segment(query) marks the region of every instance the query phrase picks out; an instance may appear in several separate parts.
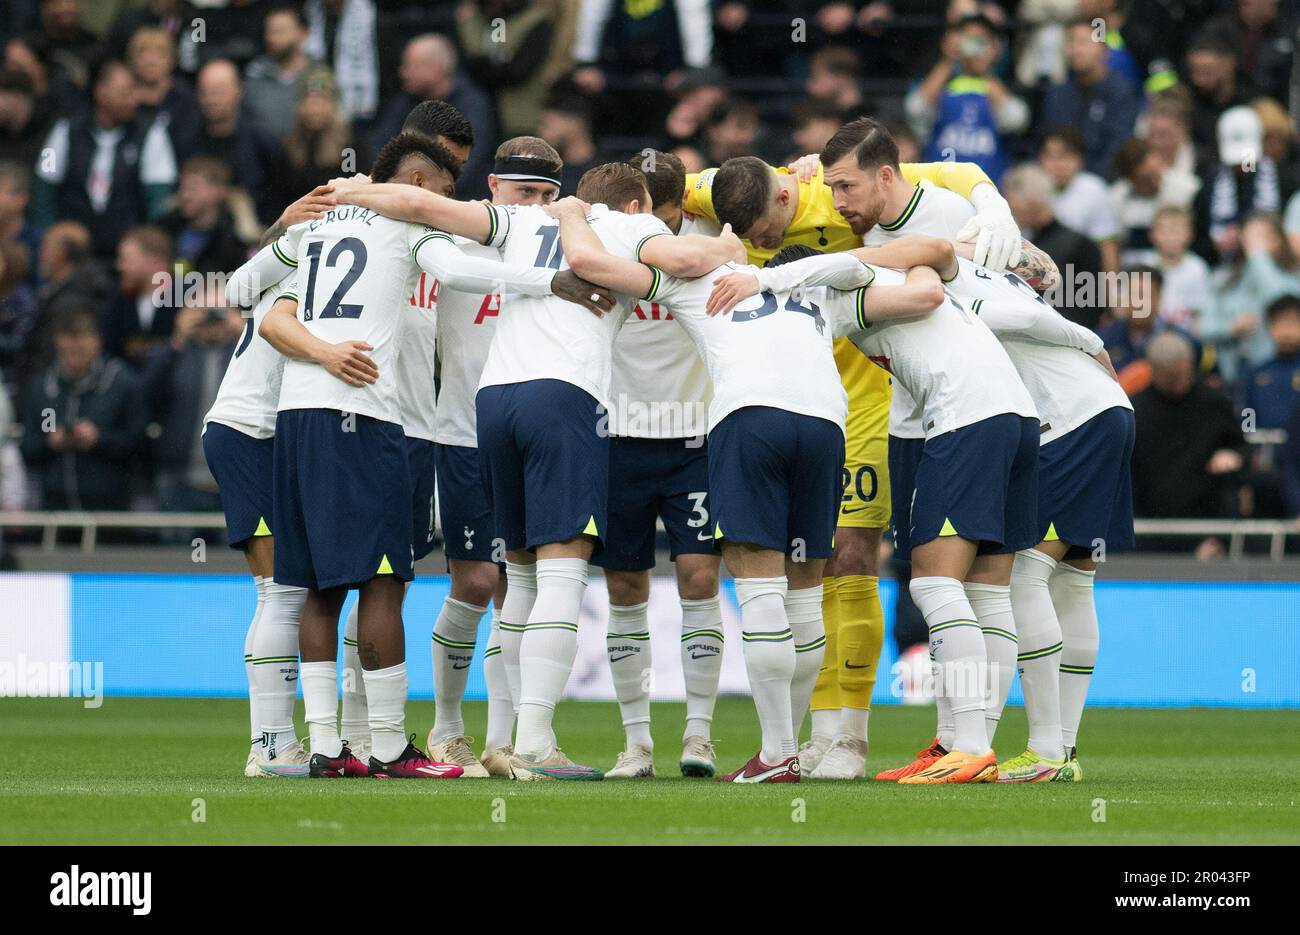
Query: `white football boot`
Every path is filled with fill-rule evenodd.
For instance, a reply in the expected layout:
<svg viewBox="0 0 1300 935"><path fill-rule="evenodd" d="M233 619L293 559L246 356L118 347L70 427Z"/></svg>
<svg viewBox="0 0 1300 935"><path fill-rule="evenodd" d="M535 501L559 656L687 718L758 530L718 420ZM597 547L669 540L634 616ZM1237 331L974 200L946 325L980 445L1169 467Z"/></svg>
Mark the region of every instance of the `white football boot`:
<svg viewBox="0 0 1300 935"><path fill-rule="evenodd" d="M490 773L472 752L470 745L474 740L465 736L457 736L437 744L433 743L433 735L431 730L428 739L427 751L430 759L438 762L451 763L461 766L463 770L461 777L466 779L489 778Z"/></svg>
<svg viewBox="0 0 1300 935"><path fill-rule="evenodd" d="M833 738L813 734L798 750L798 756L801 775L810 775L817 767L833 743Z"/></svg>
<svg viewBox="0 0 1300 935"><path fill-rule="evenodd" d="M645 778L655 778L655 770L652 750L641 745L635 745L618 755L614 767L605 773L605 778L610 779Z"/></svg>
<svg viewBox="0 0 1300 935"><path fill-rule="evenodd" d="M865 778L868 747L867 742L853 738L841 736L836 738L817 766L808 776L814 779L849 780Z"/></svg>
<svg viewBox="0 0 1300 935"><path fill-rule="evenodd" d="M680 765L682 775L691 778L713 778L716 774L716 761L713 743L704 737L694 735L684 739Z"/></svg>

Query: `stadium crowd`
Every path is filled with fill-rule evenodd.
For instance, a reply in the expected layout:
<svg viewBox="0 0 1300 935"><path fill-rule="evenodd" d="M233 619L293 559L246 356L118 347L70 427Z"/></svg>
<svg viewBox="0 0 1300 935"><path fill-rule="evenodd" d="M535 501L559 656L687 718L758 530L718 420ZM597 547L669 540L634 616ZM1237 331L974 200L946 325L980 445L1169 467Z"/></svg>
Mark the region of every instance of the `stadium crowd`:
<svg viewBox="0 0 1300 935"><path fill-rule="evenodd" d="M1062 313L1100 333L1134 403L1139 431L1132 472L1139 517L1300 516L1300 118L1299 13L1279 0L907 0L444 0L308 0L298 4L256 0L10 0L0 34L0 441L0 504L3 508L220 510L199 430L245 322L202 277L239 267L290 200L337 175L363 171L417 101L448 100L465 116L464 142L473 144L458 195L478 198L499 140L525 132L542 136L563 156L566 195L587 168L651 145L678 154L690 173L750 153L777 164L818 151L845 120L867 113L889 122L907 161L976 161L1002 188L1025 235L1054 256L1063 274ZM1192 545L1205 557L1224 547L1213 539Z"/></svg>

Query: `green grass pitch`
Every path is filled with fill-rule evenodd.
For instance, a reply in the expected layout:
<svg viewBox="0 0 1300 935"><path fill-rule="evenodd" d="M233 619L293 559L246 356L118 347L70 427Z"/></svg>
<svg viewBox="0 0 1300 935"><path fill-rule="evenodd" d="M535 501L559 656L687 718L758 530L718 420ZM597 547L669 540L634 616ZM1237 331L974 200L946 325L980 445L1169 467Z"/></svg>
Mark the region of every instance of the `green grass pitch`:
<svg viewBox="0 0 1300 935"><path fill-rule="evenodd" d="M685 844L692 843L1085 843L1089 844L1292 843L1300 842L1300 792L1295 781L1300 711L1096 709L1086 714L1082 758L1085 783L923 788L864 782L735 787L681 778L675 766L684 708L675 704L654 705L658 781L517 784L507 780L378 782L244 779L246 708L242 700L109 699L98 709L85 709L79 700L0 699L0 737L10 759L0 778L0 843L82 844L379 843L496 844L551 843ZM622 740L614 704L564 703L556 719L563 746L575 760L608 768ZM872 716L871 772L901 764L932 735L933 709L881 707ZM736 767L757 748L757 724L748 699L724 698L719 703L715 726L721 767ZM1019 752L1025 736L1024 712L1014 708L1003 721L997 750L1004 756ZM428 730L433 705L412 703L407 717L412 729ZM465 712L470 731L481 737L486 705L472 702Z"/></svg>

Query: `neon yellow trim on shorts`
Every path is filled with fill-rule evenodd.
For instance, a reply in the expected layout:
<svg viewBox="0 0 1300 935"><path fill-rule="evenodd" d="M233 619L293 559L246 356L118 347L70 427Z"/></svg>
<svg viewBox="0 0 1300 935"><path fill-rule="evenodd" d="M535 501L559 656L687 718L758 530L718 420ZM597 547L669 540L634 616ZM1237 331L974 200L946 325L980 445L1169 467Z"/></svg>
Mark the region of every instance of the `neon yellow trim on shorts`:
<svg viewBox="0 0 1300 935"><path fill-rule="evenodd" d="M938 535L940 537L958 536L959 534L951 523L950 519L945 518L944 522Z"/></svg>
<svg viewBox="0 0 1300 935"><path fill-rule="evenodd" d="M386 554L382 558L376 573L376 575L388 575L395 574Z"/></svg>
<svg viewBox="0 0 1300 935"><path fill-rule="evenodd" d="M253 534L254 537L264 537L273 535L271 530L264 517L259 517L259 522Z"/></svg>

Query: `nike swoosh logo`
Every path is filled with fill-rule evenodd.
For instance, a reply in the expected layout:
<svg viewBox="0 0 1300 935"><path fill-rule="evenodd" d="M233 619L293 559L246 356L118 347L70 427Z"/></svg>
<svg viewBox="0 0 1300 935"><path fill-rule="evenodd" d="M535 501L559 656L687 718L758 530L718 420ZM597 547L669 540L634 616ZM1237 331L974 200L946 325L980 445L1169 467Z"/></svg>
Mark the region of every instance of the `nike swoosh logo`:
<svg viewBox="0 0 1300 935"><path fill-rule="evenodd" d="M859 507L855 509L850 509L846 507L841 510L841 514L850 514L863 511L868 508L864 506L865 507Z"/></svg>
<svg viewBox="0 0 1300 935"><path fill-rule="evenodd" d="M460 670L468 668L470 664L466 663L459 664L453 663L453 670Z"/></svg>
<svg viewBox="0 0 1300 935"><path fill-rule="evenodd" d="M696 660L704 658L713 658L718 656L718 653L714 652L710 653L706 653L698 654L692 653L691 658Z"/></svg>
<svg viewBox="0 0 1300 935"><path fill-rule="evenodd" d="M697 541L706 542L711 541L714 537L711 533L707 532L702 532L697 534Z"/></svg>
<svg viewBox="0 0 1300 935"><path fill-rule="evenodd" d="M851 669L861 669L870 668L870 664L859 665L855 665L845 661L845 667Z"/></svg>
<svg viewBox="0 0 1300 935"><path fill-rule="evenodd" d="M615 663L620 661L631 657L638 654L634 653L628 653L623 655L617 656L611 656L609 659L610 663Z"/></svg>
<svg viewBox="0 0 1300 935"><path fill-rule="evenodd" d="M733 782L740 783L760 783L767 778L789 772L798 773L798 766L792 767L786 764L781 764L750 776L740 775Z"/></svg>

